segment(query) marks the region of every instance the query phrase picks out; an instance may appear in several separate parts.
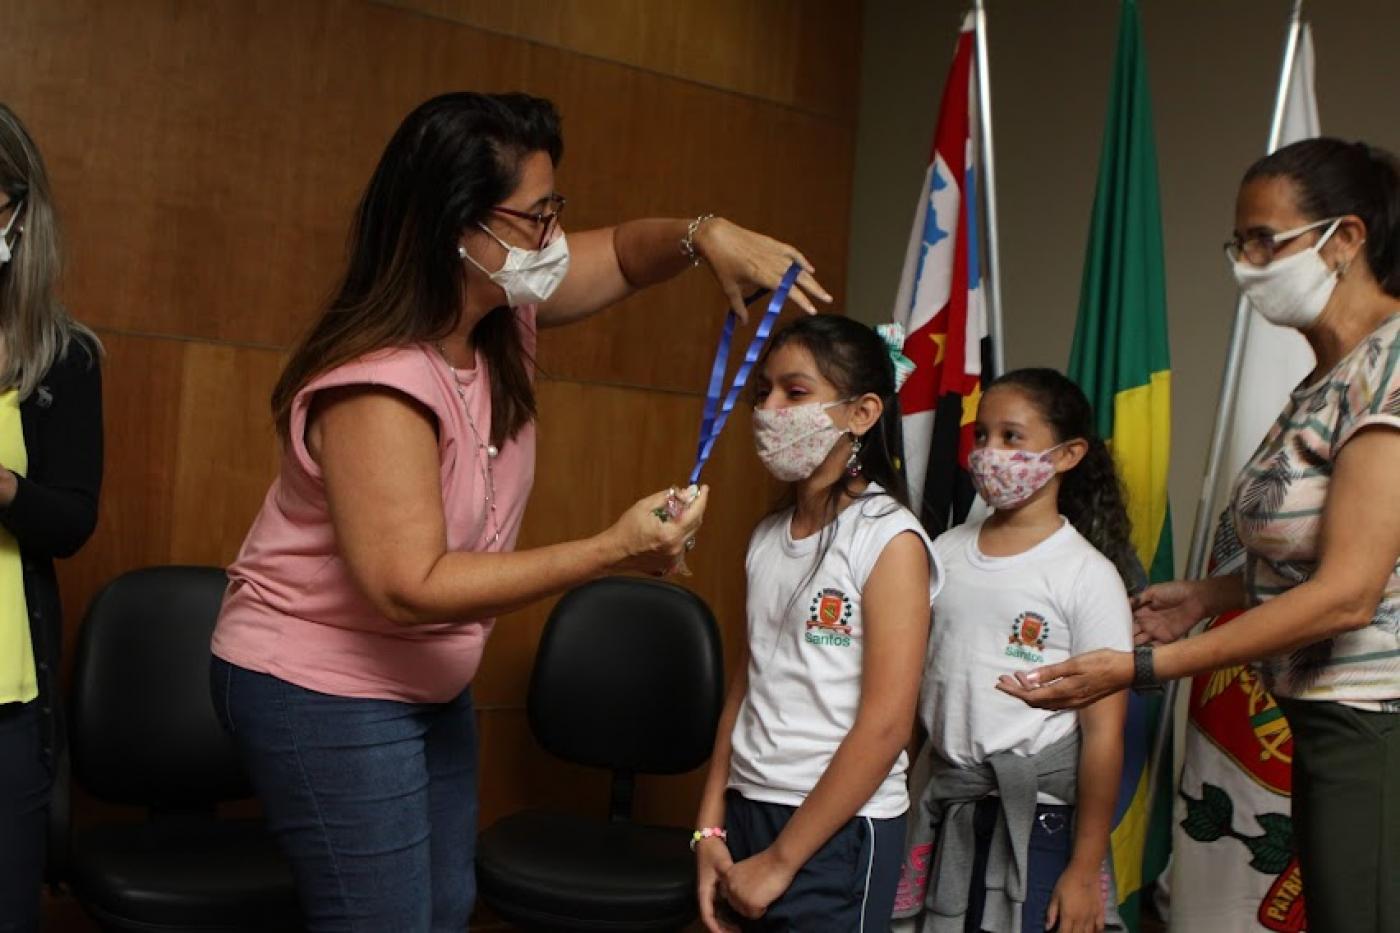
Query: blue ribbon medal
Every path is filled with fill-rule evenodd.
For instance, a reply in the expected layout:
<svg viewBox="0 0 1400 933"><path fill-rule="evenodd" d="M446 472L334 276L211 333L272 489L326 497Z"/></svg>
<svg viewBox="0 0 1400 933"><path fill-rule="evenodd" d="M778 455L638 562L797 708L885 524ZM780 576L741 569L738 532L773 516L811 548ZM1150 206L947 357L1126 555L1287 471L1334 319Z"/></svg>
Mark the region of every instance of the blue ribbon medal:
<svg viewBox="0 0 1400 933"><path fill-rule="evenodd" d="M728 392L724 392L724 380L738 316L732 310L727 314L715 354L698 438L696 460L688 481L690 488L695 488L717 440L745 385L791 289L802 269L795 261L784 275L772 296L745 353L744 358L730 385ZM679 520L690 500L674 490L664 505L653 511L662 522ZM684 576L691 575L683 555L673 571ZM768 290L761 290L745 298L746 306L759 300Z"/></svg>
<svg viewBox="0 0 1400 933"><path fill-rule="evenodd" d="M695 464L689 478L689 485L697 484L717 440L745 385L791 289L802 269L795 261L787 270L772 296L746 351L742 362L732 381L728 392L724 393L724 382L735 328L738 316L731 310L726 317L713 362L699 434ZM750 304L762 297L765 291L760 291L746 298L745 304Z"/></svg>

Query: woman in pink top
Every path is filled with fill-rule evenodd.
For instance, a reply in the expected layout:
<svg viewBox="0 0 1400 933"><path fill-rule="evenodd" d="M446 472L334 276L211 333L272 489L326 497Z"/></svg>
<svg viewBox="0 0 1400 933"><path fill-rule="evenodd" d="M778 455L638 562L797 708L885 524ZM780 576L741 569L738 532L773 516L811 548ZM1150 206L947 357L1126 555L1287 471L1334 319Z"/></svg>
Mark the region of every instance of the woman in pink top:
<svg viewBox="0 0 1400 933"><path fill-rule="evenodd" d="M265 806L268 822L293 863L309 930L464 930L474 898L476 740L469 688L495 616L604 574L621 571L670 572L701 522L708 491L695 492L674 522L657 520L667 492L641 499L611 527L590 538L523 551L514 548L533 477L535 451L533 369L536 329L575 322L703 261L737 309L746 290L775 286L798 251L721 219L649 219L564 237L553 173L563 146L553 104L529 96L453 93L427 101L407 117L385 149L355 216L346 271L335 296L287 364L272 399L283 448L281 467L235 563L213 643L212 690L219 714L237 742ZM792 298L810 312L812 299L831 300L806 270Z"/></svg>

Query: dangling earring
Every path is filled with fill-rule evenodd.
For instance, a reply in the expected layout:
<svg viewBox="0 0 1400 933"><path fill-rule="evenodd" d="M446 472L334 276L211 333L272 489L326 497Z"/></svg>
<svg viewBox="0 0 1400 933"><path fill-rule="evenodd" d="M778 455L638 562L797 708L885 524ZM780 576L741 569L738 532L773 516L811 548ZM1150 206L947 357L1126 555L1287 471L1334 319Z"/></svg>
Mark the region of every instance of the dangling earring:
<svg viewBox="0 0 1400 933"><path fill-rule="evenodd" d="M860 475L862 467L859 461L859 456L862 449L862 441L860 436L852 434L852 449L845 468L846 474L851 477L855 477Z"/></svg>

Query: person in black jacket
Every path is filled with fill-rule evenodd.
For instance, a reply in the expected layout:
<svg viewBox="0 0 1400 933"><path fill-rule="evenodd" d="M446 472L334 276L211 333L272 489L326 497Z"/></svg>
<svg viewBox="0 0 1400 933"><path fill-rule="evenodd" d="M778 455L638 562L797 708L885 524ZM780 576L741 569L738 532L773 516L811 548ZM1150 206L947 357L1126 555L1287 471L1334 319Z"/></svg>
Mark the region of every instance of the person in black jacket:
<svg viewBox="0 0 1400 933"><path fill-rule="evenodd" d="M93 333L69 317L54 295L60 252L46 172L36 145L12 111L0 103L0 933L37 932L50 790L61 733L57 676L62 630L54 559L71 556L86 542L95 527L102 470L101 347Z"/></svg>

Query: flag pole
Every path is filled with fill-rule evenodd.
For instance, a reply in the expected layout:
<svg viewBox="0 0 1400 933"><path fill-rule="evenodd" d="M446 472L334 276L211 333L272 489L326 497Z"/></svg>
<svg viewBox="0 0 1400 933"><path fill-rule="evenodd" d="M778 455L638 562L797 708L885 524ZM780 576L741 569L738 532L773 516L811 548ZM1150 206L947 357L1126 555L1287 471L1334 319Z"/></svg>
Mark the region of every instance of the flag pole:
<svg viewBox="0 0 1400 933"><path fill-rule="evenodd" d="M1214 507L1221 463L1232 420L1234 404L1238 393L1238 379L1250 320L1249 303L1241 296L1237 303L1230 339L1214 429L1195 518L1187 565L1187 579L1198 579L1204 577L1209 533L1214 520ZM1278 147L1287 100L1289 83L1300 37L1302 0L1294 0L1266 151L1270 154Z"/></svg>
<svg viewBox="0 0 1400 933"><path fill-rule="evenodd" d="M987 266L984 278L989 331L992 347L993 378L1005 373L1004 338L1001 298L999 239L993 145L991 97L987 40L987 21L984 0L975 0L976 52L976 75L979 109L979 130L982 161L982 183L986 222Z"/></svg>
<svg viewBox="0 0 1400 933"><path fill-rule="evenodd" d="M1209 533L1214 521L1214 508L1220 468L1233 419L1234 409L1239 387L1238 382L1250 321L1250 305L1242 295L1237 302L1227 353L1214 428L1195 517L1186 570L1186 579L1200 579L1205 576ZM1301 34L1303 0L1293 0L1266 150L1270 154L1278 148L1288 97L1289 86ZM1155 798L1168 738L1174 730L1174 711L1180 681L1172 681L1167 684L1151 757L1147 800L1150 808Z"/></svg>

